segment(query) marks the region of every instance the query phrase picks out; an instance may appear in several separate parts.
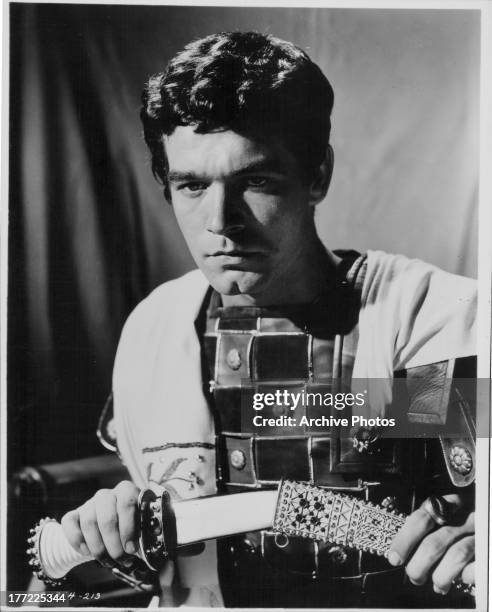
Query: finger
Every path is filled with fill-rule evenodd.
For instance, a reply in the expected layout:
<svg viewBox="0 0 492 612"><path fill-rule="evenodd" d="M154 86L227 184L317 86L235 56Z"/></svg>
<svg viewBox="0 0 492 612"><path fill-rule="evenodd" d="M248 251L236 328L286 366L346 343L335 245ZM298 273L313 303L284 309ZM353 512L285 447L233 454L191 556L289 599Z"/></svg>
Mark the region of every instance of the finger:
<svg viewBox="0 0 492 612"><path fill-rule="evenodd" d="M397 566L405 562L419 541L435 527L435 523L428 513L420 508L408 516L403 526L394 538L387 555L388 560L392 565Z"/></svg>
<svg viewBox="0 0 492 612"><path fill-rule="evenodd" d="M174 607L177 605L175 597L175 593L172 585L173 585L175 573L175 564L171 561L166 564L159 575L159 580L161 591L161 595L159 601L159 607Z"/></svg>
<svg viewBox="0 0 492 612"><path fill-rule="evenodd" d="M468 536L461 539L449 548L435 570L432 576L432 580L434 584L434 590L439 593L444 594L448 592L453 581L460 576L465 567L474 560L475 548L475 541L474 536Z"/></svg>
<svg viewBox="0 0 492 612"><path fill-rule="evenodd" d="M80 526L85 542L92 556L99 560L103 559L106 554L106 550L98 526L94 499L94 497L80 507L78 511Z"/></svg>
<svg viewBox="0 0 492 612"><path fill-rule="evenodd" d="M410 580L413 584L420 585L426 582L431 570L444 554L449 547L453 543L461 537L461 531L457 528L445 526L423 538L407 565L406 572Z"/></svg>
<svg viewBox="0 0 492 612"><path fill-rule="evenodd" d="M116 497L113 491L107 490L99 490L94 497L97 522L100 534L106 550L110 557L116 560L121 558L124 554L119 532L119 519L116 506Z"/></svg>
<svg viewBox="0 0 492 612"><path fill-rule="evenodd" d="M137 541L136 516L138 496L139 491L137 487L129 481L122 481L114 490L116 497L116 506L119 524L119 532L122 546L128 554L135 554L137 551Z"/></svg>
<svg viewBox="0 0 492 612"><path fill-rule="evenodd" d="M436 528L436 523L430 514L424 510L423 505L408 516L402 528L395 537L391 545L387 554L388 561L395 566L400 565L406 561L419 542L430 532ZM453 504L460 504L459 497L455 495L448 495L443 498Z"/></svg>
<svg viewBox="0 0 492 612"><path fill-rule="evenodd" d="M465 584L474 585L475 583L475 561L472 561L474 562L467 564L461 574L461 579Z"/></svg>
<svg viewBox="0 0 492 612"><path fill-rule="evenodd" d="M424 537L417 547L406 567L406 572L413 584L424 584L427 580L430 574L431 570L444 555L450 546L464 536L474 532L474 512L463 525L457 527L453 526L444 526Z"/></svg>
<svg viewBox="0 0 492 612"><path fill-rule="evenodd" d="M67 539L71 546L78 552L84 555L88 556L91 554L85 542L83 534L80 525L79 514L77 510L73 510L64 515L61 520L61 524Z"/></svg>

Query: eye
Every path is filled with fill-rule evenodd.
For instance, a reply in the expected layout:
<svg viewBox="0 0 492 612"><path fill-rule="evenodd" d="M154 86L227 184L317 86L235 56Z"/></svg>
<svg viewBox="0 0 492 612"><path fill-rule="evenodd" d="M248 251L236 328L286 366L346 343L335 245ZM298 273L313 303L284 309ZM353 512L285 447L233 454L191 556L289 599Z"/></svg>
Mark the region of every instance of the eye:
<svg viewBox="0 0 492 612"><path fill-rule="evenodd" d="M182 192L185 196L196 197L201 194L202 191L206 190L208 186L205 182L194 181L182 184L177 187L177 190Z"/></svg>
<svg viewBox="0 0 492 612"><path fill-rule="evenodd" d="M252 176L247 178L247 185L250 187L257 188L261 188L265 187L268 183L268 179L266 177L260 176Z"/></svg>

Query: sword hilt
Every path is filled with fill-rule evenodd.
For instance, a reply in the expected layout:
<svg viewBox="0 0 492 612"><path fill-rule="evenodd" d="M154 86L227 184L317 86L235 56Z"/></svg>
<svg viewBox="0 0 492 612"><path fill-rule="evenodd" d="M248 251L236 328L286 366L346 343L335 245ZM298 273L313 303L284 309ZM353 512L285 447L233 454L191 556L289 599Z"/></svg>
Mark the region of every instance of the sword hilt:
<svg viewBox="0 0 492 612"><path fill-rule="evenodd" d="M114 575L138 590L149 591L154 588L153 580L148 580L142 561L147 569L155 573L161 570L167 560L173 557L176 546L176 528L169 493L165 490L159 498L151 489L141 491L138 501L138 529L139 549L136 555L141 561L136 558L131 570L113 561L104 561L102 565L109 566ZM94 557L80 553L71 546L64 533L62 526L54 519L47 517L38 522L30 531L28 541L28 562L34 574L49 586L56 588L62 586L68 573L79 565L94 560Z"/></svg>

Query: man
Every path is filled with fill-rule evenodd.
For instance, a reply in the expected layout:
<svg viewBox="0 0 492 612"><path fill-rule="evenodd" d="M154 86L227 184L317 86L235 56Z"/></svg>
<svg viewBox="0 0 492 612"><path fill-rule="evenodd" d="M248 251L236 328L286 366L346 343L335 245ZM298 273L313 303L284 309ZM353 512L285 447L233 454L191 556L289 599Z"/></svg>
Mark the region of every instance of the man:
<svg viewBox="0 0 492 612"><path fill-rule="evenodd" d="M429 460L430 444L380 441L372 428L356 428L348 439L330 431L253 430L245 417L243 389L267 390L272 383L301 393L361 379L392 379L394 374L474 354L474 282L443 272L420 261L380 253L331 252L318 240L313 209L327 194L333 167L333 152L329 144L333 91L325 76L300 48L271 36L240 32L216 34L190 44L170 62L165 72L150 79L144 94L141 115L154 173L159 179L199 270L159 287L133 312L123 331L115 366L114 391L118 449L134 480L99 492L83 506L65 516L62 523L70 543L82 552L123 561L136 550L135 508L139 487L164 486L176 499L275 486L282 477L305 480L411 513L385 559L336 546L320 546L295 538L281 542L272 534L255 532L217 543L208 542L204 552L168 563L161 577L161 604L249 606L456 606L456 595L445 598L456 577L473 584L473 514L469 506L458 525L441 525L447 518L423 500L430 493L450 494L444 498L452 505L464 505L455 480ZM470 450L460 450L468 464L458 484L470 498ZM385 387L382 401L372 403L370 415L384 415L390 390ZM440 604L433 599L432 589L442 598ZM186 590L176 596L179 583Z"/></svg>

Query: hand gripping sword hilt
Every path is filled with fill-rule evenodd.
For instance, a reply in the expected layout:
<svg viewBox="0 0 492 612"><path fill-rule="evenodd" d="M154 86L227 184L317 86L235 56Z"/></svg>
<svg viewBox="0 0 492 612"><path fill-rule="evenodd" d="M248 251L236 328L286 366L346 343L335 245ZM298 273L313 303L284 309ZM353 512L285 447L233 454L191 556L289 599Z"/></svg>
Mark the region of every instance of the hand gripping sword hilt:
<svg viewBox="0 0 492 612"><path fill-rule="evenodd" d="M139 549L132 567L128 568L106 558L102 564L110 568L114 576L139 590L148 591L154 588L154 580L150 578L149 569L153 573L160 571L168 560L174 558L176 545L176 526L169 493L165 490L159 498L151 489L141 491L138 501L137 520ZM48 586L55 588L61 587L69 571L80 564L93 560L92 556L83 555L74 549L68 542L61 526L56 520L46 517L38 522L30 531L27 542L29 562L34 574Z"/></svg>

